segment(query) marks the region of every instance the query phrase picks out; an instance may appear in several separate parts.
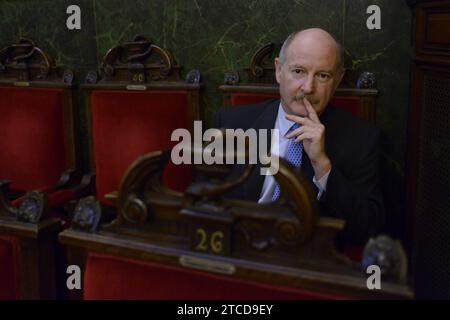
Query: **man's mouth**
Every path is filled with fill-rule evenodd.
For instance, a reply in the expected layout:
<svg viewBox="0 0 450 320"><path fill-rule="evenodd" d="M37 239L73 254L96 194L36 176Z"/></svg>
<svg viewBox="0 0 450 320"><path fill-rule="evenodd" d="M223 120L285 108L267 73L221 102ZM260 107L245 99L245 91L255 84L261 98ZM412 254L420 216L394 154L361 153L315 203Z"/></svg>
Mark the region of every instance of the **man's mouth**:
<svg viewBox="0 0 450 320"><path fill-rule="evenodd" d="M298 100L303 100L306 96L306 94L302 91L301 91L297 93L295 99Z"/></svg>
<svg viewBox="0 0 450 320"><path fill-rule="evenodd" d="M305 96L307 100L313 105L318 103L319 101L316 99L310 96L309 96L302 92L299 92L294 98L295 101L299 102L299 101L303 102L303 98L304 100Z"/></svg>

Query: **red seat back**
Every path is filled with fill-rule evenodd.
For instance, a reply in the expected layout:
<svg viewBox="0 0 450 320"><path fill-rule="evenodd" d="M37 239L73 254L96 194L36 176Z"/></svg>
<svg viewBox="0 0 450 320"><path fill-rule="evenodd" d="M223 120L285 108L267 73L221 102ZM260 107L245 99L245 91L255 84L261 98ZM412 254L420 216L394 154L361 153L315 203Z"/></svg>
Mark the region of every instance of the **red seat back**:
<svg viewBox="0 0 450 320"><path fill-rule="evenodd" d="M105 194L118 190L122 178L127 169L138 157L153 151L169 149L178 142L171 142L171 133L178 128L190 129L193 119L189 118L191 114L188 109L188 98L187 91L149 91L141 92L119 91L100 91L92 91L91 98L93 142L95 158L97 195L99 200L106 203ZM186 167L170 165L165 172L165 181L169 187L179 191L184 190L192 179L191 173Z"/></svg>
<svg viewBox="0 0 450 320"><path fill-rule="evenodd" d="M62 224L54 216L63 215L62 203L74 198L75 192L67 189L74 186L79 173L78 169L77 138L72 101L72 87L73 73L56 65L53 58L29 39L22 39L16 43L0 50L0 64L2 65L0 91L0 180L10 180L12 190L1 190L6 201L0 207L1 232L0 245L0 297L15 298L54 298L56 293L55 288L55 261L53 253L56 247L56 234ZM35 190L48 193L48 206L53 217L47 217L45 213L36 223L16 221L16 210L11 208L18 207L25 199L24 192ZM22 289L19 295L19 277ZM8 189L5 184L2 189Z"/></svg>
<svg viewBox="0 0 450 320"><path fill-rule="evenodd" d="M40 189L56 184L62 174L68 167L66 156L66 150L65 131L63 117L63 103L64 93L62 89L26 88L0 87L0 151L2 155L0 159L0 179L12 180L12 189L25 190Z"/></svg>

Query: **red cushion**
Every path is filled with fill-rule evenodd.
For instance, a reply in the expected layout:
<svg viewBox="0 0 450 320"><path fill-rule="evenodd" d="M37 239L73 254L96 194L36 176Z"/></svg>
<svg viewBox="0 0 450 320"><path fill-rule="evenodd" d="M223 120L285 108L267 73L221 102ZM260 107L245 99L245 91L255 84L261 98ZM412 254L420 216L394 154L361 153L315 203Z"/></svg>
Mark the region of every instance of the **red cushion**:
<svg viewBox="0 0 450 320"><path fill-rule="evenodd" d="M232 106L245 105L254 104L262 102L276 98L279 99L279 94L270 94L248 93L232 93L231 100ZM354 96L333 96L331 99L330 104L334 105L347 111L358 117L362 117L361 110L361 98Z"/></svg>
<svg viewBox="0 0 450 320"><path fill-rule="evenodd" d="M228 299L339 299L343 297L324 294L302 290L247 281L227 276L207 273L179 267L167 266L125 258L96 253L89 253L84 279L84 299L206 299L211 300Z"/></svg>
<svg viewBox="0 0 450 320"><path fill-rule="evenodd" d="M19 265L20 261L19 255L20 253L19 241L16 237L4 236L0 236L0 300L5 300L20 299L20 280L19 273L20 269Z"/></svg>
<svg viewBox="0 0 450 320"><path fill-rule="evenodd" d="M102 202L110 204L103 195L117 190L127 168L140 156L153 151L167 149L178 143L170 141L173 130L180 128L189 128L192 120L189 116L186 91L158 91L140 92L118 91L94 91L91 96L92 118L95 155L97 196ZM169 187L183 191L191 180L190 173L180 175L170 175ZM181 167L174 170L183 170Z"/></svg>
<svg viewBox="0 0 450 320"><path fill-rule="evenodd" d="M62 173L66 168L65 136L63 116L63 89L22 88L10 88L0 87L0 151L2 155L0 159L0 179L12 180L11 188L19 190L26 190L39 189L45 186L56 184Z"/></svg>

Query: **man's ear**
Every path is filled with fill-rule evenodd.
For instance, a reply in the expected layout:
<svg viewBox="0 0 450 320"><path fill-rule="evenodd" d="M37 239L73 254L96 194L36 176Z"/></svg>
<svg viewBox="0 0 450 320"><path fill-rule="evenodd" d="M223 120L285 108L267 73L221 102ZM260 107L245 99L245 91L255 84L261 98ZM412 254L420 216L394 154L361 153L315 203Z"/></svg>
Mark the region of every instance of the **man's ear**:
<svg viewBox="0 0 450 320"><path fill-rule="evenodd" d="M275 68L275 72L276 80L278 84L280 83L281 73L281 69L282 65L279 59L279 57L277 57L274 62Z"/></svg>

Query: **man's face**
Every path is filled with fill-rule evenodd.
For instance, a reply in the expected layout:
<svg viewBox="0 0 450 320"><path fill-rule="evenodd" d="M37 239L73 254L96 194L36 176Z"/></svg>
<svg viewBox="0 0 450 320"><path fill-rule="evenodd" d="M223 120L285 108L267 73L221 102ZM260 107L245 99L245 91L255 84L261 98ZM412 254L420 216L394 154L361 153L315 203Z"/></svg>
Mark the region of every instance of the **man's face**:
<svg viewBox="0 0 450 320"><path fill-rule="evenodd" d="M286 61L282 65L279 58L275 59L276 79L280 86L280 93L283 107L286 113L306 117L308 113L303 101L304 95L308 99L317 113L320 114L324 111L340 82L344 73L338 67L338 54L336 46L333 42L309 35L300 35L295 37L289 46L286 55Z"/></svg>

